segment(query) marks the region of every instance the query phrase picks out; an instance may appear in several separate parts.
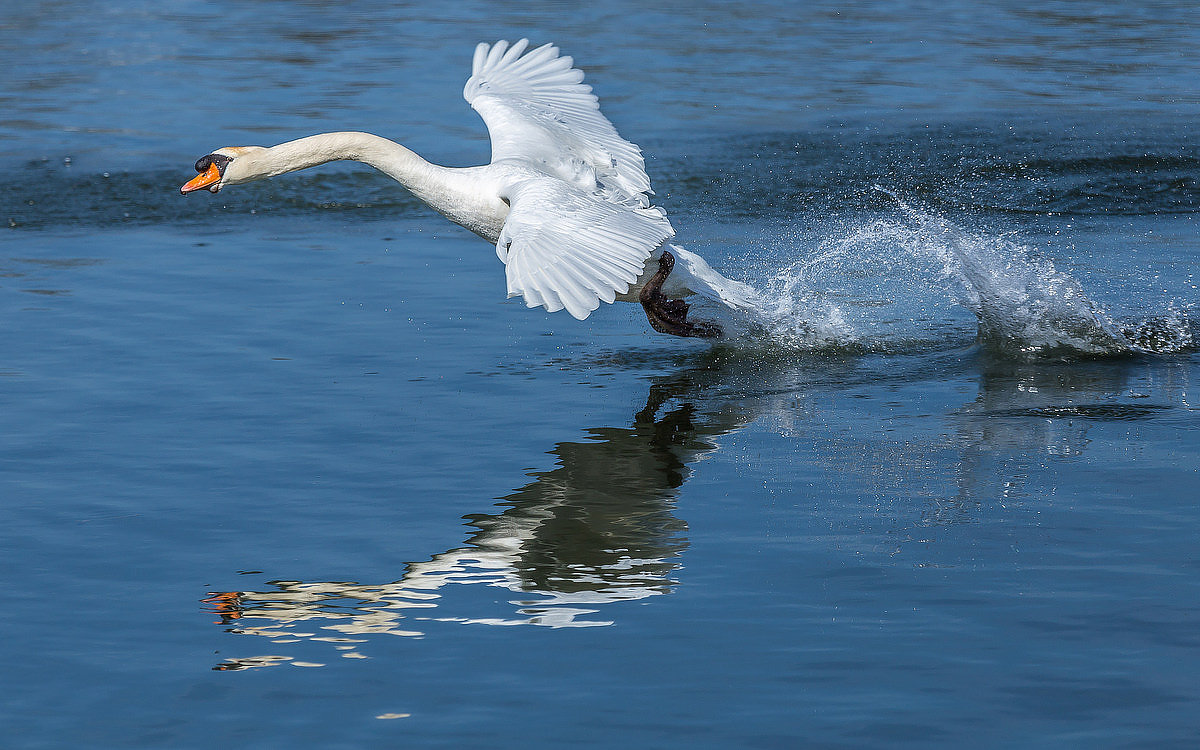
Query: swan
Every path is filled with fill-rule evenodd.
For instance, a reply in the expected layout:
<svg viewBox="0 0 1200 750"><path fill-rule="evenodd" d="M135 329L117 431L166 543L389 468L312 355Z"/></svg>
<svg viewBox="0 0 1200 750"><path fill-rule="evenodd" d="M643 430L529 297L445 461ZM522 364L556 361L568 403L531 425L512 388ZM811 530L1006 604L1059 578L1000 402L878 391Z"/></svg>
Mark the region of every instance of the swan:
<svg viewBox="0 0 1200 750"><path fill-rule="evenodd" d="M521 296L528 307L544 307L549 313L564 309L581 321L604 302L640 302L653 329L681 337L718 338L725 333L717 322L688 320L689 296L700 295L733 310L753 310L758 295L751 287L718 274L699 256L667 241L676 234L663 209L650 205L651 187L640 148L622 137L599 110L598 100L571 58L550 43L530 50L526 38L510 45L505 41L478 44L463 96L484 121L491 139L491 163L481 166L454 169L432 164L398 143L366 132L320 133L270 147L248 146L218 148L195 162L196 176L181 187L181 194L225 188L339 160L360 161L392 177L430 207L494 245L505 267L508 297Z"/></svg>

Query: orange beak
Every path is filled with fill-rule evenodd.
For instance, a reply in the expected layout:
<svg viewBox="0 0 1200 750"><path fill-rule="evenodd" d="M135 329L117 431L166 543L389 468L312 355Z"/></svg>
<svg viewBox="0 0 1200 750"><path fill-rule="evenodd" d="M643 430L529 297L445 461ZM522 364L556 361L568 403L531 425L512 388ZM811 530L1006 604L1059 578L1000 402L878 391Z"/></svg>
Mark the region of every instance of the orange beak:
<svg viewBox="0 0 1200 750"><path fill-rule="evenodd" d="M217 184L220 180L222 175L217 165L213 162L204 173L199 174L180 188L180 192L185 195L194 191L207 188L214 193L218 192L219 188Z"/></svg>

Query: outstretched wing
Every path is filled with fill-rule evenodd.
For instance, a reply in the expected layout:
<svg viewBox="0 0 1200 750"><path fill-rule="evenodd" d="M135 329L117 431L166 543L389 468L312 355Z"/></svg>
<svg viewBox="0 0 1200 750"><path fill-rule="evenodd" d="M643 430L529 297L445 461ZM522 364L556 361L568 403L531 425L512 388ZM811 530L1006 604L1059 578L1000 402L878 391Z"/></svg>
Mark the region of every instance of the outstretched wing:
<svg viewBox="0 0 1200 750"><path fill-rule="evenodd" d="M475 50L472 73L464 88L464 97L484 120L491 138L493 162L507 158L527 159L540 164L550 172L583 187L589 182L583 172L592 171L593 189L606 187L647 206L650 183L639 147L621 138L612 124L600 113L598 101L569 56L560 56L558 48L548 44L526 52L530 43L524 38L510 47L504 40L490 46L482 42Z"/></svg>
<svg viewBox="0 0 1200 750"><path fill-rule="evenodd" d="M509 297L522 295L528 307L544 306L549 313L565 308L576 319L584 320L602 301L612 303L617 295L625 293L641 274L645 263L656 248L675 233L661 209L625 207L551 177L532 177L516 183L501 194L511 205L497 244L497 254L505 264Z"/></svg>

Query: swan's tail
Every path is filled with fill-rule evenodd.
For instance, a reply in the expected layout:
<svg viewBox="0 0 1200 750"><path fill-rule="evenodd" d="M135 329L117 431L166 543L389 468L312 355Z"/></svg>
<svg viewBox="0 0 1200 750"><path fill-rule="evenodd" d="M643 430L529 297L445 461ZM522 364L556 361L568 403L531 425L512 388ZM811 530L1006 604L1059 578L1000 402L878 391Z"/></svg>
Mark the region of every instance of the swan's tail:
<svg viewBox="0 0 1200 750"><path fill-rule="evenodd" d="M767 331L773 319L772 307L760 292L748 284L725 277L713 269L702 257L673 244L663 246L664 250L669 249L676 261L674 267L663 288L663 293L670 297L685 298L692 307L688 319L714 323L725 333L721 338L730 339ZM656 259L652 259L647 267L657 267Z"/></svg>
<svg viewBox="0 0 1200 750"><path fill-rule="evenodd" d="M717 272L700 256L677 245L670 245L670 250L677 260L672 276L676 276L674 281L688 291L702 296L733 310L748 313L760 313L766 310L765 300L759 292L747 284L727 278Z"/></svg>

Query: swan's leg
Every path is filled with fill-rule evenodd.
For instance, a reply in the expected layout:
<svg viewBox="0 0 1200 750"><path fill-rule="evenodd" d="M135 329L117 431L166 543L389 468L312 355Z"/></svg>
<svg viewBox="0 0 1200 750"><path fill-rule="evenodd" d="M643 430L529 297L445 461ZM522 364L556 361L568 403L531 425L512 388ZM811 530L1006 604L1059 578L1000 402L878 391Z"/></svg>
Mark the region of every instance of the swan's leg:
<svg viewBox="0 0 1200 750"><path fill-rule="evenodd" d="M651 326L658 332L684 337L717 338L723 334L722 329L717 324L706 321L689 322L686 317L690 306L682 300L667 298L660 290L674 267L675 258L669 251L663 250L659 260L659 268L646 283L640 293L639 298Z"/></svg>

